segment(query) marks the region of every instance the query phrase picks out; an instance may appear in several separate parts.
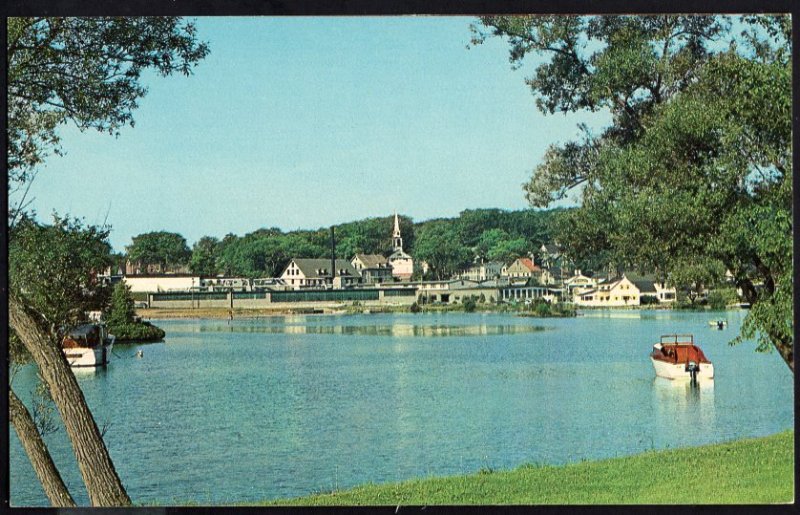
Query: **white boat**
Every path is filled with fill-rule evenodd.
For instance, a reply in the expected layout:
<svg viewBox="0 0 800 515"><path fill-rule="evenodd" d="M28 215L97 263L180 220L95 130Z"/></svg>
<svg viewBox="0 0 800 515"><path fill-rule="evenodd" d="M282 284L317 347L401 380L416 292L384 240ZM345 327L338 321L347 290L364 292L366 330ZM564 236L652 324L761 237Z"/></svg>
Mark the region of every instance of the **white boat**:
<svg viewBox="0 0 800 515"><path fill-rule="evenodd" d="M714 327L720 329L722 329L728 325L728 324L727 320L722 319L720 320L713 320L708 322L708 323L710 327Z"/></svg>
<svg viewBox="0 0 800 515"><path fill-rule="evenodd" d="M112 349L115 339L114 335L108 334L105 325L96 323L86 323L78 326L69 332L62 341L62 350L71 367L92 367L105 366L109 363Z"/></svg>
<svg viewBox="0 0 800 515"><path fill-rule="evenodd" d="M650 357L657 376L669 379L712 379L714 375L713 365L706 357L698 346L694 345L693 335L682 335L672 334L670 335L662 335L659 343L654 344Z"/></svg>

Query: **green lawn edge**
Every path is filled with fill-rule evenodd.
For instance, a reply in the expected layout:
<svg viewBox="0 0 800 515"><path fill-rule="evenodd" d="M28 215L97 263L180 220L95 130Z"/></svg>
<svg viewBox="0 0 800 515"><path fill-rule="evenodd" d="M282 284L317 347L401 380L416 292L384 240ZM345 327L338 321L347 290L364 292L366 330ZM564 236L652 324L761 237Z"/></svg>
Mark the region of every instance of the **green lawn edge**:
<svg viewBox="0 0 800 515"><path fill-rule="evenodd" d="M695 447L646 452L638 455L554 466L523 465L517 469L448 477L431 477L386 484L368 484L341 491L290 499L284 499L246 504L261 506L345 506L456 505L626 504L761 504L792 503L794 499L794 430L769 436Z"/></svg>

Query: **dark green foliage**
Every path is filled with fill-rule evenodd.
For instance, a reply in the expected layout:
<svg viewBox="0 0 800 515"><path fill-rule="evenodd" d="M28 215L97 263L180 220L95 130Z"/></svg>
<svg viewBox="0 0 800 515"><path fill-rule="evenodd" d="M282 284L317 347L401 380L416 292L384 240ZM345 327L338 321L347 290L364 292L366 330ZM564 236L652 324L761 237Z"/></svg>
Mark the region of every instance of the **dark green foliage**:
<svg viewBox="0 0 800 515"><path fill-rule="evenodd" d="M536 299L530 306L526 306L519 304L515 306L510 306L514 309L518 310L522 309L519 316L548 317L576 317L577 311L572 304L560 303L550 303L542 299Z"/></svg>
<svg viewBox="0 0 800 515"><path fill-rule="evenodd" d="M655 305L659 304L659 301L657 297L646 295L642 295L644 296L640 296L640 305Z"/></svg>
<svg viewBox="0 0 800 515"><path fill-rule="evenodd" d="M476 303L474 299L470 297L471 298L468 298L464 299L463 304L464 311L470 313L470 312L474 312L476 308Z"/></svg>
<svg viewBox="0 0 800 515"><path fill-rule="evenodd" d="M541 110L548 113L609 109L614 121L598 135L584 128L582 139L550 147L525 188L529 202L542 208L580 187L581 207L560 219L562 242L576 261L599 258L619 267L645 267L670 280L694 302L697 292L718 282L727 269L751 306L737 341L758 336L760 351L773 345L793 371L792 270L791 26L788 16L744 16L740 21L746 36L734 35L725 16L659 16L562 17L542 16L481 18L487 33L475 28L477 44L490 34L509 38L512 62L521 65L526 54L536 55L534 75L529 81ZM717 41L729 40L728 48Z"/></svg>
<svg viewBox="0 0 800 515"><path fill-rule="evenodd" d="M709 292L707 305L712 309L717 310L723 310L729 305L736 304L740 301L735 289L728 287L729 288L722 287L720 288L716 288Z"/></svg>
<svg viewBox="0 0 800 515"><path fill-rule="evenodd" d="M86 311L102 310L108 301L111 290L97 279L97 275L103 272L110 263L110 246L107 240L108 231L94 226L84 226L80 220L54 217L53 225L44 225L24 216L10 229L9 250L9 277L11 290L29 306L40 314L42 322L59 338L70 327L84 320Z"/></svg>
<svg viewBox="0 0 800 515"><path fill-rule="evenodd" d="M447 277L469 265L475 257L506 262L535 251L542 242L550 241L555 227L553 220L565 210L536 211L532 210L508 211L497 209L464 210L457 218L431 220L415 224L407 217L399 215L404 249L419 262L424 259L431 267L428 277ZM328 258L330 254L330 229L300 230L284 233L278 228L263 228L242 236L228 234L221 241L207 235L194 244L189 265L192 273L209 276L220 274L256 277L279 276L293 257L316 258ZM393 216L365 219L335 226L337 258L349 260L357 253L389 255L392 251Z"/></svg>
<svg viewBox="0 0 800 515"><path fill-rule="evenodd" d="M130 323L115 325L109 325L109 332L116 337L116 341L121 342L131 341L132 342L150 342L159 341L163 339L165 335L164 331L158 327L153 325L145 321L144 322Z"/></svg>
<svg viewBox="0 0 800 515"><path fill-rule="evenodd" d="M211 276L216 275L217 264L216 262L220 243L218 239L213 237L204 236L194 244L189 264L190 271L194 274L205 276Z"/></svg>
<svg viewBox="0 0 800 515"><path fill-rule="evenodd" d="M124 282L120 282L114 288L111 299L111 304L105 319L110 333L114 335L117 341L160 341L165 335L165 331L145 321L138 321L135 314L134 301L129 288Z"/></svg>
<svg viewBox="0 0 800 515"><path fill-rule="evenodd" d="M105 319L109 326L117 326L133 322L135 315L134 301L129 288L125 283L121 281L114 288L111 297L111 301L109 310Z"/></svg>
<svg viewBox="0 0 800 515"><path fill-rule="evenodd" d="M422 310L417 302L414 302L410 307L410 311L413 313L418 313Z"/></svg>
<svg viewBox="0 0 800 515"><path fill-rule="evenodd" d="M508 263L519 257L527 255L535 249L536 245L530 241L523 237L514 237L510 235L502 229L487 229L481 234L475 249L475 254L482 259L490 261L496 261L504 263Z"/></svg>
<svg viewBox="0 0 800 515"><path fill-rule="evenodd" d="M534 307L535 313L539 316L545 317L550 315L551 311L550 304L546 302L537 302Z"/></svg>
<svg viewBox="0 0 800 515"><path fill-rule="evenodd" d="M300 231L284 234L278 229L260 229L241 237L229 235L224 238L217 253L217 273L250 277L267 277L279 275L293 257L325 258L330 256L329 240L325 240L320 233L325 232Z"/></svg>
<svg viewBox="0 0 800 515"><path fill-rule="evenodd" d="M187 265L192 254L184 237L179 234L163 231L158 231L138 235L132 238L132 244L125 248L130 261L139 262L145 265L160 265L162 272L171 267Z"/></svg>
<svg viewBox="0 0 800 515"><path fill-rule="evenodd" d="M446 221L439 221L428 223L418 230L416 244L413 256L428 263L430 276L437 279L441 279L449 277L468 266L473 261L473 255L469 248L460 242L455 228Z"/></svg>
<svg viewBox="0 0 800 515"><path fill-rule="evenodd" d="M336 226L337 254L343 258L350 259L356 253L389 255L392 251L392 230L394 222L394 215L383 217L375 217L347 223ZM410 218L402 215L398 215L403 243L403 248L407 252L415 246L415 226Z"/></svg>
<svg viewBox="0 0 800 515"><path fill-rule="evenodd" d="M709 292L708 301L707 305L710 309L715 310L724 310L727 304L726 300L723 295L716 291Z"/></svg>

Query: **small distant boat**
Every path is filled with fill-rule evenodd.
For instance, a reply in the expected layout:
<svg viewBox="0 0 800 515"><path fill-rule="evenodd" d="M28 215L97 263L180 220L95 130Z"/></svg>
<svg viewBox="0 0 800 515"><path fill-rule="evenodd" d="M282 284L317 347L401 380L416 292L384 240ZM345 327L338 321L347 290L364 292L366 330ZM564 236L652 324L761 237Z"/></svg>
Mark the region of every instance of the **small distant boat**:
<svg viewBox="0 0 800 515"><path fill-rule="evenodd" d="M710 327L714 327L718 329L724 329L728 324L727 320L722 319L720 320L713 320L708 322L708 323Z"/></svg>
<svg viewBox="0 0 800 515"><path fill-rule="evenodd" d="M62 341L62 350L71 367L89 367L106 366L109 362L115 336L108 333L105 325L98 323L88 323L77 326L66 335Z"/></svg>
<svg viewBox="0 0 800 515"><path fill-rule="evenodd" d="M650 357L657 376L669 379L676 379L685 378L693 380L700 379L712 379L714 375L713 365L698 346L694 345L693 335L685 335L671 334L661 336L659 343L654 344Z"/></svg>

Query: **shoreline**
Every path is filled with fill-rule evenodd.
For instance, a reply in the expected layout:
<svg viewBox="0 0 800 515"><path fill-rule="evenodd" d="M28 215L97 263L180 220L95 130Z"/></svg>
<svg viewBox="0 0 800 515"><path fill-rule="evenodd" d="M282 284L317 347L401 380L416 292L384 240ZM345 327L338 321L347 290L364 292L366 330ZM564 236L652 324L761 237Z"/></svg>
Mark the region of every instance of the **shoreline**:
<svg viewBox="0 0 800 515"><path fill-rule="evenodd" d="M524 464L514 469L493 470L489 467L464 475L420 477L384 484L367 483L340 490L297 497L238 504L244 506L368 506L484 505L628 504L633 505L660 504L786 504L794 502L794 430L790 429L766 436L742 438L726 442L679 448L647 451L632 455L558 465Z"/></svg>
<svg viewBox="0 0 800 515"><path fill-rule="evenodd" d="M407 306L398 307L386 306L367 307L361 306L356 309L349 305L340 307L324 306L317 308L299 308L295 309L277 308L233 308L233 319L242 318L251 319L306 315L344 315L394 313L412 313ZM144 320L218 319L230 319L231 309L224 308L136 308L136 314ZM705 311L717 313L721 311L705 310L683 310L668 306L653 307L649 306L630 306L628 307L582 307L578 309L578 317L591 312L630 311L663 311L667 310L700 312ZM509 309L483 309L479 307L471 313L504 313L514 316L537 318L575 318L567 317L539 316L530 311ZM444 306L428 307L416 314L437 313L466 313L461 305L456 305L452 307ZM741 310L741 308L726 308L723 312Z"/></svg>

